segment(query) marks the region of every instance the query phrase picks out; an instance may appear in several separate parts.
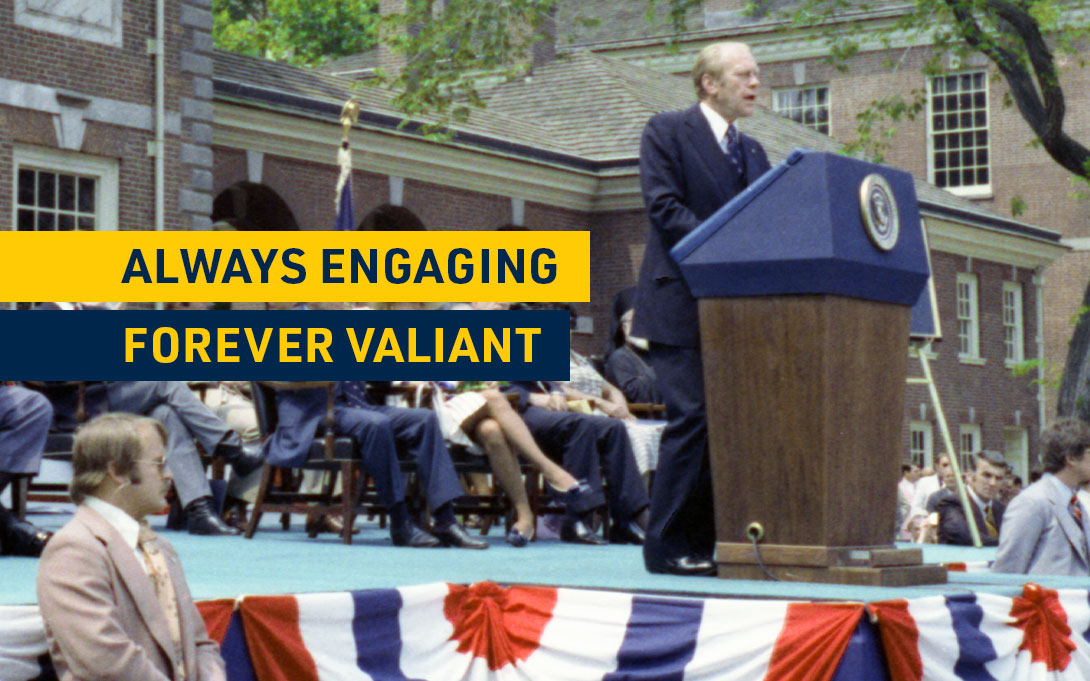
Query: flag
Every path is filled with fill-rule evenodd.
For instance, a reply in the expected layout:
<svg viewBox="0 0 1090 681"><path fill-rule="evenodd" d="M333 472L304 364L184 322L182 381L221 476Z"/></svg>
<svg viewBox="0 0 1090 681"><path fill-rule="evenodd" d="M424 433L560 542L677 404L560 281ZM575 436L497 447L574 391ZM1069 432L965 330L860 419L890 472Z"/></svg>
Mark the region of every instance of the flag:
<svg viewBox="0 0 1090 681"><path fill-rule="evenodd" d="M442 583L394 589L275 597L247 597L242 604L244 630L258 681L407 681L420 678L432 681L604 680L730 679L737 681L828 681L833 675L864 610L862 604L678 598L552 587L502 587L485 581L468 587Z"/></svg>
<svg viewBox="0 0 1090 681"><path fill-rule="evenodd" d="M336 190L336 216L334 230L355 230L356 226L354 219L352 200L352 156L349 135L352 126L358 118L358 105L350 99L342 109L340 120L343 131L342 139L338 154L338 165L340 169Z"/></svg>
<svg viewBox="0 0 1090 681"><path fill-rule="evenodd" d="M1026 584L1020 597L1008 597L985 593L970 593L873 603L869 606L875 616L892 681L1011 681L1025 679L1044 681L1082 681L1090 678L1090 601L1086 590L1049 590L1034 584Z"/></svg>

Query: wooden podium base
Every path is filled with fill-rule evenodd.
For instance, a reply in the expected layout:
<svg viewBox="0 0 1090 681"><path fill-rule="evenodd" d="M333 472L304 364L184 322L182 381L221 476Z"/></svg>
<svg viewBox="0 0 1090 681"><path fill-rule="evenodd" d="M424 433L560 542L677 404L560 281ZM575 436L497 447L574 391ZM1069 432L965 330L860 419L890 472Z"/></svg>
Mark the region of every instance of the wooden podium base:
<svg viewBox="0 0 1090 681"><path fill-rule="evenodd" d="M719 578L761 580L770 580L759 563L773 576L781 581L831 583L853 585L893 587L947 583L947 570L939 565L922 563L922 549L897 549L891 546L853 547L837 547L758 544L760 563L751 543L718 542L715 559Z"/></svg>

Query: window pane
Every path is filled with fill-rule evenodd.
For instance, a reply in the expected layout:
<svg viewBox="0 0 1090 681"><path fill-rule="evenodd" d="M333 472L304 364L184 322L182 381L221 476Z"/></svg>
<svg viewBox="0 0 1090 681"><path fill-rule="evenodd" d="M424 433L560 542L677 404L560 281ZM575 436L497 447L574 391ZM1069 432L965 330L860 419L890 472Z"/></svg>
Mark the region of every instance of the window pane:
<svg viewBox="0 0 1090 681"><path fill-rule="evenodd" d="M75 177L70 175L60 175L58 187L58 205L61 210L74 210L75 204Z"/></svg>
<svg viewBox="0 0 1090 681"><path fill-rule="evenodd" d="M78 218L78 230L94 230L95 226L95 221L93 217L83 216Z"/></svg>
<svg viewBox="0 0 1090 681"><path fill-rule="evenodd" d="M38 172L38 185L37 204L39 207L52 208L56 206L55 175L51 173L43 172Z"/></svg>
<svg viewBox="0 0 1090 681"><path fill-rule="evenodd" d="M35 185L35 171L27 169L20 169L18 175L18 203L21 205L34 205Z"/></svg>
<svg viewBox="0 0 1090 681"><path fill-rule="evenodd" d="M17 229L21 231L33 231L35 222L34 213L32 210L19 210L17 214Z"/></svg>
<svg viewBox="0 0 1090 681"><path fill-rule="evenodd" d="M70 231L74 229L75 223L75 218L73 215L65 214L58 215L57 226L58 231Z"/></svg>
<svg viewBox="0 0 1090 681"><path fill-rule="evenodd" d="M985 185L989 183L989 170L986 168L981 168L977 170L977 184Z"/></svg>
<svg viewBox="0 0 1090 681"><path fill-rule="evenodd" d="M52 231L55 227L55 220L56 216L54 213L44 212L39 212L37 218L37 229L40 231Z"/></svg>
<svg viewBox="0 0 1090 681"><path fill-rule="evenodd" d="M79 193L78 210L81 212L94 212L95 208L95 181L91 178L79 178Z"/></svg>

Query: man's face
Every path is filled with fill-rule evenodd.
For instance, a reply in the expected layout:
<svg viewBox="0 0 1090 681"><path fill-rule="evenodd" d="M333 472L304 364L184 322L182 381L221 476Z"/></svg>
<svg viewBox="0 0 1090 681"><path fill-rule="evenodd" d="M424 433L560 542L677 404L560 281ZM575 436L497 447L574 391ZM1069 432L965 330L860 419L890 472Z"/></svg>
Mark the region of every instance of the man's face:
<svg viewBox="0 0 1090 681"><path fill-rule="evenodd" d="M983 459L978 459L975 469L971 477L971 486L978 496L985 501L990 501L996 497L1001 484L1006 476L1005 467L997 466Z"/></svg>
<svg viewBox="0 0 1090 681"><path fill-rule="evenodd" d="M921 474L921 470L919 466L913 463L905 477L909 482L914 483L919 479Z"/></svg>
<svg viewBox="0 0 1090 681"><path fill-rule="evenodd" d="M147 515L157 513L167 506L166 494L169 488L171 476L165 465L166 461L165 449L157 431L149 427L143 427L141 431L141 453L134 462L133 472L140 482L132 483L118 492L127 497L127 503L134 518L138 520Z"/></svg>
<svg viewBox="0 0 1090 681"><path fill-rule="evenodd" d="M1090 482L1090 447L1083 451L1081 458L1077 459L1069 455L1067 458L1067 464L1077 473L1079 486Z"/></svg>
<svg viewBox="0 0 1090 681"><path fill-rule="evenodd" d="M724 49L720 56L723 66L722 74L718 80L707 74L703 75L702 83L706 96L705 101L727 121L732 122L740 118L751 116L754 112L759 81L759 69L748 47L740 45Z"/></svg>
<svg viewBox="0 0 1090 681"><path fill-rule="evenodd" d="M940 477L940 479L945 480L948 474L952 473L952 467L948 455L943 455L938 459L937 466L937 473Z"/></svg>

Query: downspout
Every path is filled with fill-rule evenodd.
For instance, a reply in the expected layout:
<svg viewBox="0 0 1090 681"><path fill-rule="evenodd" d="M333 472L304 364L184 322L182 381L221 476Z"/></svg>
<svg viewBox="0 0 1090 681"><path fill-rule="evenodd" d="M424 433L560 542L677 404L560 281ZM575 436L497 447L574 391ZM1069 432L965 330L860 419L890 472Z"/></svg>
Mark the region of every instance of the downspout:
<svg viewBox="0 0 1090 681"><path fill-rule="evenodd" d="M1043 293L1045 278L1043 267L1038 267L1033 274L1032 281L1035 287L1036 338L1038 363L1037 370L1038 429L1038 433L1044 429L1047 419L1045 393L1046 368L1045 366Z"/></svg>
<svg viewBox="0 0 1090 681"><path fill-rule="evenodd" d="M156 35L155 62L156 94L155 167L155 230L162 231L165 227L165 37L165 0L156 0Z"/></svg>

